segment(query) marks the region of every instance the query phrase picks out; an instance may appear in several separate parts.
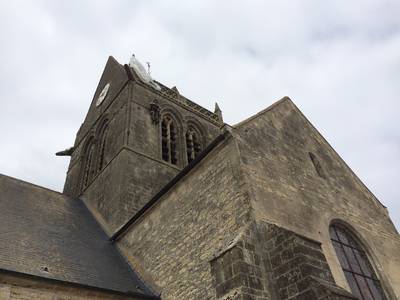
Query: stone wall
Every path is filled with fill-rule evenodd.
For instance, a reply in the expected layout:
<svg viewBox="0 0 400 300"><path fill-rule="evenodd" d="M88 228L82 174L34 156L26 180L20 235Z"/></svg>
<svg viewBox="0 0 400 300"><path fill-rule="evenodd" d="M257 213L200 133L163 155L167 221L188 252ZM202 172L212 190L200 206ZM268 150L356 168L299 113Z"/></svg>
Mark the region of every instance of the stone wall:
<svg viewBox="0 0 400 300"><path fill-rule="evenodd" d="M109 164L98 174L91 178L90 183L81 196L107 232L111 234L129 219L187 164L184 134L189 122L196 122L204 137L203 148L219 133L219 128L201 119L195 119L193 113L154 94L151 90L131 81L104 113L110 120L110 139L105 160ZM149 111L150 103L157 97L161 112L166 109L173 112L178 118L180 159L178 165L169 164L161 159L161 148L160 123L154 125ZM82 148L89 135L77 146L74 156L82 157ZM73 172L79 174L82 163L82 158L80 162L73 165ZM100 122L105 117L101 117L94 125L92 132L96 132ZM75 161L73 156L71 164Z"/></svg>
<svg viewBox="0 0 400 300"><path fill-rule="evenodd" d="M139 209L179 171L179 169L161 161L150 158L127 147L125 147L99 175L93 183L89 186L81 197L103 227L110 236L121 226L131 218Z"/></svg>
<svg viewBox="0 0 400 300"><path fill-rule="evenodd" d="M236 240L236 243L221 253L211 261L211 272L213 276L217 299L232 300L236 299L251 300L256 300L277 299L272 296L274 292L269 289L271 283L268 279L263 265L264 261L260 251L256 250L256 245L258 246L259 242L252 244L247 237ZM246 234L252 234L247 229Z"/></svg>
<svg viewBox="0 0 400 300"><path fill-rule="evenodd" d="M168 96L139 81L136 76L113 59L109 58L84 122L77 135L75 142L75 149L72 155L63 192L72 197L81 197L91 210L108 234L112 234L141 208L154 195L187 164L185 134L189 124L195 124L202 134L202 144L203 148L219 134L219 123L188 107L180 98L179 94ZM177 166L170 164L162 160L161 149L161 121L155 122L149 109L156 100L161 115L167 111L175 116L177 121L179 158ZM82 189L82 170L86 161L85 146L94 137L95 150L91 174L86 188ZM101 139L101 129L105 120L109 122L108 138L106 142L104 161L105 167L101 170L97 168L100 159ZM111 81L110 89L102 105L96 106L95 102L104 85Z"/></svg>
<svg viewBox="0 0 400 300"><path fill-rule="evenodd" d="M334 281L344 289L349 289L329 238L329 225L336 220L345 223L359 238L366 250L389 297L394 298L400 295L400 238L385 209L287 97L276 104L232 129L233 138L219 146L143 215L117 243L134 268L140 271L146 280L162 291L164 299L243 299L279 299L300 298L338 299L348 297L340 288L332 287ZM206 117L209 112L199 107L193 109L179 92L162 87L164 92L150 88L111 59L108 63L96 93L111 78L115 78L120 92L112 91L108 100L98 108L92 105L75 143L76 149L72 157L65 190L69 193L78 187L82 146L91 131L95 132L103 117L107 115L112 119L111 146L107 157L108 165L92 181L81 196L107 232L111 234L129 219L187 164L184 134L190 122L198 127L203 137L203 148L220 132L219 123ZM161 160L160 120L151 115L150 106L156 103L160 116L166 112L172 114L178 124L179 163L175 166ZM258 227L265 223L296 232L287 235L281 245L268 229ZM244 235L241 241L233 246L232 242L251 221L257 222L257 230ZM304 247L316 256L311 257L302 251ZM125 83L126 75L133 80Z"/></svg>
<svg viewBox="0 0 400 300"><path fill-rule="evenodd" d="M334 220L339 219L357 229L366 245L371 245L366 250L371 256L382 284L390 297L395 299L397 269L390 269L390 260L384 257L391 255L395 258L393 264L397 265L398 236L383 207L348 168L288 99L284 99L273 108L232 130L233 137L212 152L182 180L139 219L117 243L134 268L162 292L163 299L252 299L257 300L276 299L354 299L345 280L329 237L329 224ZM370 247L377 246L377 241L384 241L383 250L379 251Z"/></svg>
<svg viewBox="0 0 400 300"><path fill-rule="evenodd" d="M217 299L226 300L285 300L340 299L347 300L356 298L343 289L335 285L333 278L319 243L277 226L263 222L258 224L252 222L244 232L239 235L234 244L211 261L212 270L216 292Z"/></svg>
<svg viewBox="0 0 400 300"><path fill-rule="evenodd" d="M109 120L109 136L111 137L107 143L104 160L104 165L107 165L118 153L126 143L126 130L128 118L128 96L129 90L126 84L112 100L108 99L110 103L104 103L99 107L94 106L88 111L97 110L99 111L90 115L97 116L97 118L92 117L83 124L90 123L89 129L85 130L85 135L81 130L77 135L75 142L75 148L71 158L67 174L66 182L64 186L64 193L73 197L77 197L83 192L81 188L81 169L85 161L84 156L85 147L90 138L94 138L95 149L94 164L97 165L98 161L98 155L100 147L100 130L104 120ZM95 180L99 173L97 167L89 179L89 183Z"/></svg>
<svg viewBox="0 0 400 300"><path fill-rule="evenodd" d="M250 193L256 219L276 224L322 243L322 248L326 256L336 282L341 286L348 289L347 283L330 240L329 227L332 221L339 220L344 223L358 236L370 258L389 297L400 297L400 238L390 219L386 210L356 176L288 98L284 99L252 118L239 124L234 131L237 135L245 174L251 188Z"/></svg>
<svg viewBox="0 0 400 300"><path fill-rule="evenodd" d="M161 296L163 300L190 299L215 299L216 293L211 272L211 261L215 255L230 244L237 234L249 221L249 201L241 176L240 168L235 143L228 143L217 147L185 177L166 194L135 223L131 227L127 233L117 240L117 244L124 255L147 282L151 284L162 292Z"/></svg>
<svg viewBox="0 0 400 300"><path fill-rule="evenodd" d="M335 284L332 274L321 247L320 243L275 225L262 222L257 225L257 240L261 242L266 271L270 274L270 279L281 300L292 299L299 300L304 299L357 299L348 292Z"/></svg>

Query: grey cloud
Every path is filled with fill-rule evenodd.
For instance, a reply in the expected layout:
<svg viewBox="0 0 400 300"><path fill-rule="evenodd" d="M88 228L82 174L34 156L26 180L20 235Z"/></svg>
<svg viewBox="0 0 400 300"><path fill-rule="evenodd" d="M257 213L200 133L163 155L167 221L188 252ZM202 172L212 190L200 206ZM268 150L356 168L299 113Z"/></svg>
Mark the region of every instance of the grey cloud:
<svg viewBox="0 0 400 300"><path fill-rule="evenodd" d="M400 2L383 0L343 1L239 1L92 1L1 1L0 20L0 81L0 132L3 142L0 152L0 172L61 191L68 162L64 158L55 157L53 153L71 145L87 110L108 55L113 55L122 63L127 62L132 51L143 61L151 61L153 77L168 85L176 85L181 92L201 105L212 109L214 100L219 102L227 122L234 124L257 112L285 95L289 95L366 184L388 208L396 226L400 227L400 192L395 188L400 179L399 83L400 65L398 50L400 46Z"/></svg>

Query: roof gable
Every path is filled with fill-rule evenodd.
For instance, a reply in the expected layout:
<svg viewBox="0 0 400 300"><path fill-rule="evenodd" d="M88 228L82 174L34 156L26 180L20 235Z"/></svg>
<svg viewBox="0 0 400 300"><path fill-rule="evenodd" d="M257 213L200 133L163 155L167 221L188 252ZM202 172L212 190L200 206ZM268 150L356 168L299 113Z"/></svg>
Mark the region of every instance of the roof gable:
<svg viewBox="0 0 400 300"><path fill-rule="evenodd" d="M285 97L261 112L235 126L238 143L246 175L252 184L253 198L258 200L254 202L256 212L260 211L259 217L288 224L294 228L304 227L309 232L316 228L315 222L322 222L318 212L314 211L316 207L326 205L321 209L327 217L327 210L331 213L330 217L345 218L348 210L361 219L369 218L369 221L378 223L389 231L396 232L389 218L385 208L356 175L311 123L307 119L289 98ZM298 223L295 224L293 216L299 214Z"/></svg>
<svg viewBox="0 0 400 300"><path fill-rule="evenodd" d="M324 137L305 116L289 97L285 96L265 109L243 121L235 125L234 128L242 132L241 136L246 136L243 132L248 132L250 128L255 134L266 133L265 131L268 130L268 134L275 134L279 133L287 136L284 138L290 138L294 140L298 139L298 143L305 142L303 143L308 144L306 140L314 139L321 147L325 151L333 153L333 159L335 159L341 168L345 168L347 175L358 181L369 194L380 206L384 206L363 183L335 150ZM270 129L274 128L274 133Z"/></svg>
<svg viewBox="0 0 400 300"><path fill-rule="evenodd" d="M110 56L107 61L92 100L84 121L80 127L76 141L78 144L84 136L85 136L92 126L107 109L110 105L118 96L127 84L129 80L127 72L122 65L118 63L114 57ZM102 101L99 101L100 96L103 92Z"/></svg>

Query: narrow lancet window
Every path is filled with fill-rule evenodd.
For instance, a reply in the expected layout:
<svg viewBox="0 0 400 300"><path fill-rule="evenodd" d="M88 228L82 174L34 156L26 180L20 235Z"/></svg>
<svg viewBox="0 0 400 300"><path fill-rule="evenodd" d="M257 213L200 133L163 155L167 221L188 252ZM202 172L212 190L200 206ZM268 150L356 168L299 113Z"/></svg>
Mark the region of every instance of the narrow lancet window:
<svg viewBox="0 0 400 300"><path fill-rule="evenodd" d="M332 242L345 276L353 294L362 300L366 299L381 300L386 299L380 283L368 259L366 254L353 234L348 231L343 225L332 225L330 228L330 235Z"/></svg>
<svg viewBox="0 0 400 300"><path fill-rule="evenodd" d="M177 129L172 118L168 116L164 116L161 123L162 146L162 159L167 162L176 165L178 164L178 155L177 138L178 140L177 133Z"/></svg>
<svg viewBox="0 0 400 300"><path fill-rule="evenodd" d="M94 155L94 147L93 140L91 140L88 145L86 149L86 152L83 159L84 159L84 164L82 178L82 190L88 185L90 177L91 177L92 167Z"/></svg>
<svg viewBox="0 0 400 300"><path fill-rule="evenodd" d="M316 156L316 155L311 152L309 152L309 156L311 160L318 175L322 178L326 179L326 176L321 164L319 160Z"/></svg>
<svg viewBox="0 0 400 300"><path fill-rule="evenodd" d="M106 162L105 161L105 154L107 149L108 135L109 128L108 125L105 125L103 130L101 134L99 147L99 151L98 170L96 171L101 171L103 168Z"/></svg>
<svg viewBox="0 0 400 300"><path fill-rule="evenodd" d="M185 138L186 138L186 143L187 157L188 163L189 163L194 160L197 155L201 152L201 148L200 137L198 133L195 129L191 127L187 130Z"/></svg>

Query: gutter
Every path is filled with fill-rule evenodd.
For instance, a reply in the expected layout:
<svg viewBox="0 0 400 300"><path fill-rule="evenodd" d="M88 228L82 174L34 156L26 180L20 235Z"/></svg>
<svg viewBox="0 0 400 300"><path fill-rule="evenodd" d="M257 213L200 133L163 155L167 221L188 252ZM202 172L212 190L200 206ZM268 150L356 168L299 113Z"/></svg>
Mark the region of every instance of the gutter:
<svg viewBox="0 0 400 300"><path fill-rule="evenodd" d="M85 289L89 289L93 291L103 292L106 293L110 293L114 295L118 295L132 297L149 300L162 300L159 296L148 295L128 290L126 291L121 291L89 285L78 283L68 281L59 279L44 277L36 275L9 270L0 268L0 275L4 274L28 279L39 280L51 283L58 284L65 286Z"/></svg>

